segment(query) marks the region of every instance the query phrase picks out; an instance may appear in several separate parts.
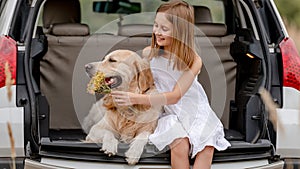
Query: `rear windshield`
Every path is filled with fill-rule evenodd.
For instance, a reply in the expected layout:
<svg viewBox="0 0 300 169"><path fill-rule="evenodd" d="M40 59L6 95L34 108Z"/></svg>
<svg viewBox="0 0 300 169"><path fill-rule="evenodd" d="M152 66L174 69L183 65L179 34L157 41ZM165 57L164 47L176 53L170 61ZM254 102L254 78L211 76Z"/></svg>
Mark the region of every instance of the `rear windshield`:
<svg viewBox="0 0 300 169"><path fill-rule="evenodd" d="M93 11L93 4L94 0L79 0L81 5L81 22L89 25L90 33L115 33L117 29L120 19L122 24L152 24L154 19L154 15L156 10L161 4L166 2L159 0L132 0L129 2L136 2L141 3L141 13L126 15L122 14L102 13L98 13ZM225 10L223 1L217 0L187 0L185 1L194 6L204 6L209 8L211 12L212 18L212 23L225 23ZM42 26L42 16L39 19L39 26Z"/></svg>
<svg viewBox="0 0 300 169"><path fill-rule="evenodd" d="M125 15L116 14L98 13L93 12L92 8L93 4L93 0L80 0L82 17L82 22L88 24L91 30L91 33L96 32L111 32L114 26L117 28L118 21L121 19L122 24L152 24L154 17L154 13L160 4L165 3L160 0L132 0L129 2L137 2L141 3L141 13L137 14ZM194 6L204 6L208 7L211 11L213 23L225 23L225 13L223 1L209 0L187 0L187 2Z"/></svg>

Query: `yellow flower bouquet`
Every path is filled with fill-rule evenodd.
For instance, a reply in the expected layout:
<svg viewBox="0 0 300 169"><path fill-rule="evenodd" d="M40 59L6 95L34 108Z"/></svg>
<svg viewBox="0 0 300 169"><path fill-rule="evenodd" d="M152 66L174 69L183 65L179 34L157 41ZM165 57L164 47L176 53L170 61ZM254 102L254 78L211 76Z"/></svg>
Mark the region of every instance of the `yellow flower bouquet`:
<svg viewBox="0 0 300 169"><path fill-rule="evenodd" d="M99 93L100 94L107 94L111 92L111 88L106 84L105 78L105 74L102 72L96 72L96 73L91 79L87 86L87 92L91 94Z"/></svg>

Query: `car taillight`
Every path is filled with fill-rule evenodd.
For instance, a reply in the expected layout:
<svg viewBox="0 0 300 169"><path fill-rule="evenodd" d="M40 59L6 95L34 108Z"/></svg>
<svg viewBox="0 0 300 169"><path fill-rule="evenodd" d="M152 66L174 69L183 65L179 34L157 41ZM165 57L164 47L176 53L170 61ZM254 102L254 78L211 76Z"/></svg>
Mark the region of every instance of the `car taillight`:
<svg viewBox="0 0 300 169"><path fill-rule="evenodd" d="M12 78L13 79L16 79L16 60L17 50L16 41L11 38L7 36L1 36L0 39L0 88L4 86L5 86L5 81L6 77L5 72L5 66L6 62L8 63L10 72L11 72ZM15 83L16 80L14 80Z"/></svg>
<svg viewBox="0 0 300 169"><path fill-rule="evenodd" d="M281 50L283 63L283 86L295 88L295 89L300 90L300 57L297 49L294 42L291 38L285 38L279 45Z"/></svg>

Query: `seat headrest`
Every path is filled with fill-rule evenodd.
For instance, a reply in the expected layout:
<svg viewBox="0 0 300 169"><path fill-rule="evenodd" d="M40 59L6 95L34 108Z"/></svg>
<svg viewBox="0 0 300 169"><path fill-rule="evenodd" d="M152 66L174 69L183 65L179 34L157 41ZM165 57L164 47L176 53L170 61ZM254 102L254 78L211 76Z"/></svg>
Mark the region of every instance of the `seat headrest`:
<svg viewBox="0 0 300 169"><path fill-rule="evenodd" d="M48 33L57 36L88 36L89 34L89 26L85 24L75 23L62 23L58 24L53 24L53 25L50 32Z"/></svg>
<svg viewBox="0 0 300 169"><path fill-rule="evenodd" d="M195 36L202 36L217 37L221 37L227 35L227 26L225 24L219 23L204 23L200 24L196 24Z"/></svg>
<svg viewBox="0 0 300 169"><path fill-rule="evenodd" d="M210 9L208 7L202 6L194 6L194 12L195 20L195 24L202 23L210 23L212 22L212 18Z"/></svg>
<svg viewBox="0 0 300 169"><path fill-rule="evenodd" d="M118 35L122 36L135 37L150 37L152 36L153 26L154 25L138 24L127 24L129 25L124 25L120 26L118 31Z"/></svg>
<svg viewBox="0 0 300 169"><path fill-rule="evenodd" d="M80 4L79 0L47 0L44 5L43 16L43 27L47 29L51 27L51 25L58 23L80 23L81 21L81 17Z"/></svg>

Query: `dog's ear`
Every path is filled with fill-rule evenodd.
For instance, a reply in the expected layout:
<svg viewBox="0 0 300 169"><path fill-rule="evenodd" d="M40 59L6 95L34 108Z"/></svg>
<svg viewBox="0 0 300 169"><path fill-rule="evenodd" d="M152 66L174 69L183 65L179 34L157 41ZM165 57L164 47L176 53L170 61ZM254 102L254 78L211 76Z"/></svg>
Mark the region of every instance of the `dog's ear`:
<svg viewBox="0 0 300 169"><path fill-rule="evenodd" d="M136 67L137 71L137 72L136 78L138 86L140 93L144 93L151 88L154 84L154 82L152 74L150 69L149 64L146 60L135 61L134 66Z"/></svg>

